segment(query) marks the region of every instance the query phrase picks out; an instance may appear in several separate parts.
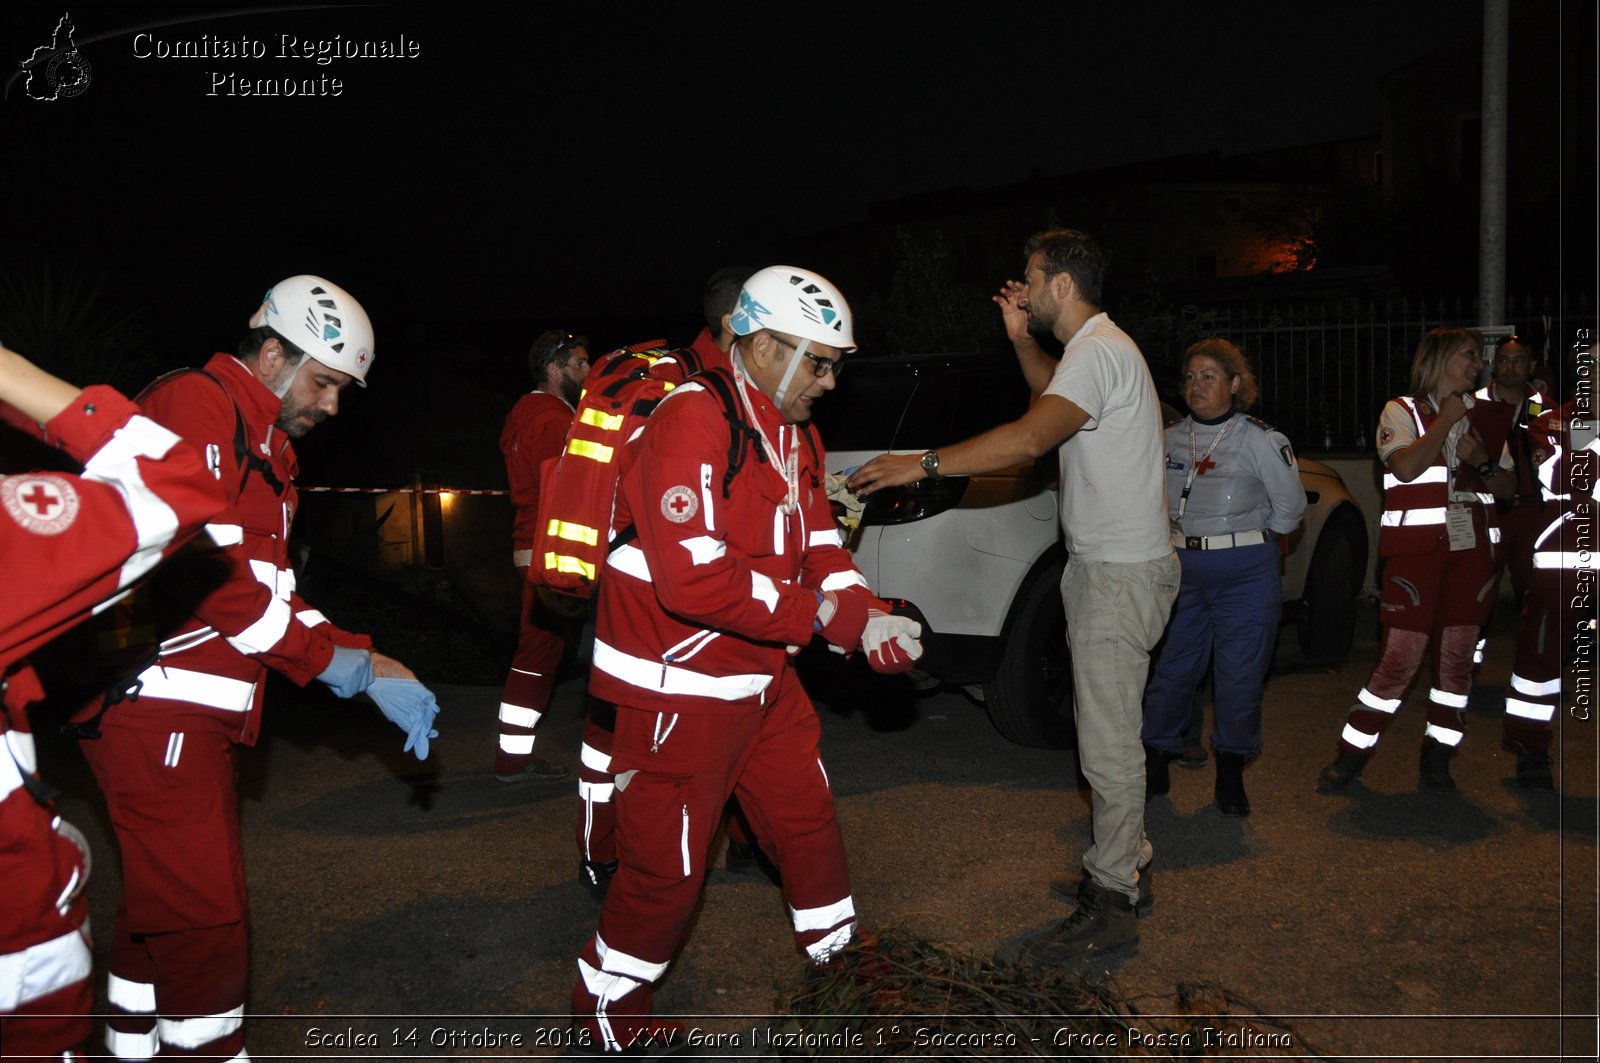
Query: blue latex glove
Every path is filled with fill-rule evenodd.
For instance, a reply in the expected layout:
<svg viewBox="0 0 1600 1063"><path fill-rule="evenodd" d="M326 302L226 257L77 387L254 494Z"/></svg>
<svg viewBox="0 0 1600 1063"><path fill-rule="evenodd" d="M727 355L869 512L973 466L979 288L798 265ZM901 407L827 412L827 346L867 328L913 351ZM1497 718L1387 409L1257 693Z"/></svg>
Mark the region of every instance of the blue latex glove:
<svg viewBox="0 0 1600 1063"><path fill-rule="evenodd" d="M403 748L404 752L414 752L418 760L427 760L430 739L438 737L438 732L431 726L440 709L433 694L417 680L404 678L379 678L372 681L366 692L388 719L407 733L407 740Z"/></svg>
<svg viewBox="0 0 1600 1063"><path fill-rule="evenodd" d="M367 690L375 682L370 651L342 646L335 646L332 659L326 669L317 678L342 698L349 698Z"/></svg>

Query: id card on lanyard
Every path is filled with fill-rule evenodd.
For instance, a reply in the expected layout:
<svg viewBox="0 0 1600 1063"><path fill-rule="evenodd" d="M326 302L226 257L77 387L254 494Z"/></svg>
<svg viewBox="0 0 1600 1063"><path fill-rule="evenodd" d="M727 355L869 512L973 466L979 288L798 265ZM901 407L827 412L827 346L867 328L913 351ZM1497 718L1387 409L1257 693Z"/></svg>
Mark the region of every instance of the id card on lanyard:
<svg viewBox="0 0 1600 1063"><path fill-rule="evenodd" d="M1475 548L1475 531L1473 525L1472 512L1468 504L1452 499L1447 500L1447 532L1451 551L1471 550ZM1448 462L1450 490L1450 494L1454 493L1455 481L1459 467L1459 463L1452 449Z"/></svg>

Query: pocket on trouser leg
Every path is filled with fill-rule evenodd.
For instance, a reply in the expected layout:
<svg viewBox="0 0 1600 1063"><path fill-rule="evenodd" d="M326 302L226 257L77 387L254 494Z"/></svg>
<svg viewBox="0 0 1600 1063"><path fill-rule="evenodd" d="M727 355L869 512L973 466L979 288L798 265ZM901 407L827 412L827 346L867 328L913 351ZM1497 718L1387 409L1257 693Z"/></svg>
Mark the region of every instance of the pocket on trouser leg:
<svg viewBox="0 0 1600 1063"><path fill-rule="evenodd" d="M692 879L702 871L703 856L697 850L696 839L702 833L693 809L693 780L690 776L657 774L636 770L618 775L613 801L616 808L619 858L641 876L666 881Z"/></svg>

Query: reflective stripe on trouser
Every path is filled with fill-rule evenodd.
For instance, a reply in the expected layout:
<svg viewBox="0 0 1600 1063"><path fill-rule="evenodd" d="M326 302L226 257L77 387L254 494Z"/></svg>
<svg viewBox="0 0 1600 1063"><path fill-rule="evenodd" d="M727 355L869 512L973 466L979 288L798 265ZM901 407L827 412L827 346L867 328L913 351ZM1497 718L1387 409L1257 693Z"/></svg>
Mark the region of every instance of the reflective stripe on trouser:
<svg viewBox="0 0 1600 1063"><path fill-rule="evenodd" d="M608 703L591 697L588 701L581 751L578 787L580 802L576 836L580 859L604 863L617 858L615 835L616 817L614 777L610 769L615 723L615 708Z"/></svg>
<svg viewBox="0 0 1600 1063"><path fill-rule="evenodd" d="M93 989L91 982L92 960L88 938L88 903L83 855L75 844L56 829L54 810L41 806L22 786L24 774L33 774L31 735L14 731L0 733L0 759L11 770L0 777L16 784L0 801L0 938L6 944L0 948L0 1054L60 1057L64 1051L78 1048L89 1036Z"/></svg>
<svg viewBox="0 0 1600 1063"><path fill-rule="evenodd" d="M569 638L576 634L578 622L554 614L539 602L535 588L524 580L521 599L518 642L503 690L499 715L498 744L495 769L498 774L512 771L531 760L535 744L535 727L551 701L557 673Z"/></svg>
<svg viewBox="0 0 1600 1063"><path fill-rule="evenodd" d="M1464 728L1464 703L1454 703L1471 691L1472 660L1478 632L1492 607L1494 589L1493 560L1485 544L1471 551L1449 551L1447 542L1432 554L1400 555L1384 558L1380 604L1383 631L1378 662L1350 712L1340 738L1340 748L1354 753L1370 753L1395 716L1406 691L1428 652L1431 632L1440 631L1434 650L1434 692L1429 698L1425 733L1450 746L1459 745Z"/></svg>
<svg viewBox="0 0 1600 1063"><path fill-rule="evenodd" d="M1426 633L1384 628L1378 664L1350 711L1340 737L1341 749L1366 754L1372 751L1397 714L1404 694L1427 652L1429 640ZM1459 625L1442 628L1437 641L1434 665L1435 686L1429 690L1424 734L1452 748L1459 745L1464 735L1466 710L1471 683L1472 652L1478 632L1476 625Z"/></svg>
<svg viewBox="0 0 1600 1063"><path fill-rule="evenodd" d="M1503 738L1505 745L1520 752L1541 753L1551 750L1554 733L1554 719L1561 703L1563 665L1574 653L1579 625L1593 619L1593 596L1583 599L1574 593L1573 573L1542 569L1534 571L1520 621L1512 676L1506 692Z"/></svg>
<svg viewBox="0 0 1600 1063"><path fill-rule="evenodd" d="M108 997L114 1009L108 1024L108 1046L122 1059L144 1058L153 1028L166 1052L176 1052L202 1063L228 1063L243 1052L242 1013L248 967L245 889L234 774L233 744L227 735L213 730L183 731L183 755L174 762L168 755L172 736L102 724L102 738L81 746L106 799L122 858L125 891L112 932Z"/></svg>
<svg viewBox="0 0 1600 1063"><path fill-rule="evenodd" d="M1137 868L1150 862L1152 849L1144 831L1145 757L1141 740L1142 698L1149 667L1149 655L1164 630L1181 582L1178 558L1171 554L1153 561L1134 563L1068 561L1060 584L1067 620L1067 637L1074 663L1073 676L1080 765L1092 791L1092 844L1083 856L1084 868L1098 885L1137 899ZM751 819L759 835L762 826Z"/></svg>
<svg viewBox="0 0 1600 1063"><path fill-rule="evenodd" d="M91 1027L89 1016L92 1007L91 960L87 943L81 934L73 930L68 940L57 939L34 948L26 970L2 972L9 981L5 989L26 998L0 1014L0 1048L5 1058L46 1057L60 1059L66 1052L77 1049L90 1037ZM52 972L76 978L49 991L37 994L30 993L29 977L40 974L35 965L42 962Z"/></svg>
<svg viewBox="0 0 1600 1063"><path fill-rule="evenodd" d="M1194 691L1215 654L1214 730L1211 743L1219 751L1249 756L1261 749L1261 705L1263 682L1276 643L1281 594L1278 549L1271 543L1219 551L1185 551L1182 558L1180 591L1144 697L1143 742L1177 754L1183 749L1183 735L1192 714Z"/></svg>
<svg viewBox="0 0 1600 1063"><path fill-rule="evenodd" d="M814 710L788 666L773 682L766 712L681 715L666 740L656 743L656 711L619 707L612 765L626 781L616 792L619 869L609 888L596 936L584 947L572 996L573 1015L597 1040L626 1046L638 1031L648 1029L653 997L652 984L670 961L703 887L707 851L732 793L780 866L797 946L821 960L850 939L855 923L843 845L818 750L820 731Z"/></svg>

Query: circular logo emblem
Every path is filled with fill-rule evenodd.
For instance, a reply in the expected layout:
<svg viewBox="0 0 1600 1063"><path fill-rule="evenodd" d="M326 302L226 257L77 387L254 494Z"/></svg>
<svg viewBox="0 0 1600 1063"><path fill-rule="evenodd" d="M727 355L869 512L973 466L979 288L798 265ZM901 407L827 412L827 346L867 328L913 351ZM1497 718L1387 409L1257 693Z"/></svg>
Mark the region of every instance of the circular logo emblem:
<svg viewBox="0 0 1600 1063"><path fill-rule="evenodd" d="M698 510L698 498L688 486L678 485L670 488L663 494L660 505L663 516L670 521L676 523L685 523L694 517Z"/></svg>
<svg viewBox="0 0 1600 1063"><path fill-rule="evenodd" d="M41 535L57 535L67 530L75 520L80 506L79 497L74 487L63 478L46 475L28 475L0 478L0 502L14 521L28 531Z"/></svg>
<svg viewBox="0 0 1600 1063"><path fill-rule="evenodd" d="M76 49L56 55L46 67L46 80L54 92L56 98L69 98L82 94L88 87L91 81L92 67Z"/></svg>

